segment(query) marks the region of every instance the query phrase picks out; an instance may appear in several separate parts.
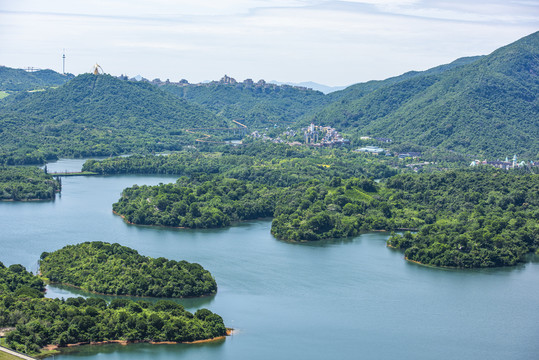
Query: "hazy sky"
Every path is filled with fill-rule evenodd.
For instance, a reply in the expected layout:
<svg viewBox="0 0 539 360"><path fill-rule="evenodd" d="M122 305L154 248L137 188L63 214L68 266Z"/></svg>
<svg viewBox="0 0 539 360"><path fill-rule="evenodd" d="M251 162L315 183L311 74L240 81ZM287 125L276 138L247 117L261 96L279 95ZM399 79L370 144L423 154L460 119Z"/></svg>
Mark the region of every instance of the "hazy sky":
<svg viewBox="0 0 539 360"><path fill-rule="evenodd" d="M539 30L539 0L347 0L343 1L301 0L104 0L89 1L68 0L0 0L0 65L19 68L31 66L62 71L62 48L66 54L66 71L76 74L88 72L97 61L107 73L115 75L125 74L132 76L139 74L149 79L158 78L174 81L184 78L192 82L219 79L226 73L240 81L246 78L297 82L313 81L329 85L344 85L397 75L410 70L423 70L465 56L487 54L499 47Z"/></svg>

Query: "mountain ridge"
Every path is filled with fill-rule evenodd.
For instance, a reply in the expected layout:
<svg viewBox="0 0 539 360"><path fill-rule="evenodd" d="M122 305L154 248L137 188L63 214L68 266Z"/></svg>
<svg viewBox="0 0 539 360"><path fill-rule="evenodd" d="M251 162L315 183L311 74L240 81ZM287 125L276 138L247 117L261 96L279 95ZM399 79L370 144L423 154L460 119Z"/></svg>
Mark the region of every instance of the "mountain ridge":
<svg viewBox="0 0 539 360"><path fill-rule="evenodd" d="M423 146L436 147L483 156L508 156L516 153L532 157L539 156L539 83L539 31L469 63L439 72L425 73L375 89L367 93L354 94L349 92L307 120L337 126L360 135L371 135L391 138L399 142L409 142Z"/></svg>
<svg viewBox="0 0 539 360"><path fill-rule="evenodd" d="M177 98L145 82L132 82L118 79L109 75L81 74L59 88L33 93L23 92L9 97L0 102L0 154L3 153L4 163L8 157L13 162L20 162L15 158L37 152L31 159L59 156L78 157L84 156L120 154L135 151L144 151L148 152L180 149L188 142L189 136L184 129L199 127L228 127L228 121L199 106Z"/></svg>

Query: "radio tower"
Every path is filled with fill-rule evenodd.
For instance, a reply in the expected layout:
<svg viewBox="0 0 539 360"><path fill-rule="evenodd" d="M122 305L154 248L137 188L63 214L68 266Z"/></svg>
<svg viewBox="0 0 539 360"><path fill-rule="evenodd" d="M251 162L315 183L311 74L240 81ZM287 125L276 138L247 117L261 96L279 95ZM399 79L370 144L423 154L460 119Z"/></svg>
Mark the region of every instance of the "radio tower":
<svg viewBox="0 0 539 360"><path fill-rule="evenodd" d="M65 53L65 49L63 49L63 53L62 57L63 63L63 73L65 76L65 56L66 58Z"/></svg>

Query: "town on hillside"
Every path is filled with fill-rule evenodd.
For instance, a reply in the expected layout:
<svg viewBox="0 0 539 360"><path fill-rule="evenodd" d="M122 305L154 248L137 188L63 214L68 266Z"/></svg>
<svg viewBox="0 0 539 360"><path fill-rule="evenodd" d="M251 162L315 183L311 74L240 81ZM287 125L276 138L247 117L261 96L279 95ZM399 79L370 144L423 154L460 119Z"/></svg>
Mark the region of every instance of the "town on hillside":
<svg viewBox="0 0 539 360"><path fill-rule="evenodd" d="M303 145L317 147L327 147L347 145L350 145L350 140L344 138L336 129L329 126L318 126L311 123L308 127L300 129L299 131L287 128L287 130L275 138L271 137L265 133L261 133L258 131L251 132L251 136L256 139L260 139L264 141L270 141L274 143L285 143L289 145L296 146Z"/></svg>

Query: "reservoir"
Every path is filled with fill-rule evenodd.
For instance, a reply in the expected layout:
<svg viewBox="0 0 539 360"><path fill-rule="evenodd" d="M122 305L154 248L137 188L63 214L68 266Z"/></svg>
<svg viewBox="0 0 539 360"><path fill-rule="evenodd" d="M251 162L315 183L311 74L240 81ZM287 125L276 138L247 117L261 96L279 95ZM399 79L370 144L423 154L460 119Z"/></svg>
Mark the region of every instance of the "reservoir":
<svg viewBox="0 0 539 360"><path fill-rule="evenodd" d="M37 261L43 251L54 251L68 244L99 240L129 246L144 255L199 263L213 274L218 284L218 292L214 297L178 300L190 311L205 307L222 316L227 326L236 329L236 333L223 341L202 344L152 345L148 344L85 346L70 350L57 358L64 360L81 359L216 359L242 360L259 359L537 359L539 352L539 260L531 255L529 261L516 267L484 270L454 270L430 268L406 262L402 253L386 248L387 233L369 233L353 238L301 244L278 241L270 235L271 220L263 220L241 223L225 229L211 230L168 229L127 225L120 217L112 215L112 203L118 200L123 189L128 186L174 182L178 176L128 176L75 176L62 178L62 191L54 201L29 203L8 202L0 203L0 260L6 265L20 263L33 272L37 271ZM48 164L48 171L79 171L84 160L62 160ZM64 298L89 294L49 285L46 296Z"/></svg>

